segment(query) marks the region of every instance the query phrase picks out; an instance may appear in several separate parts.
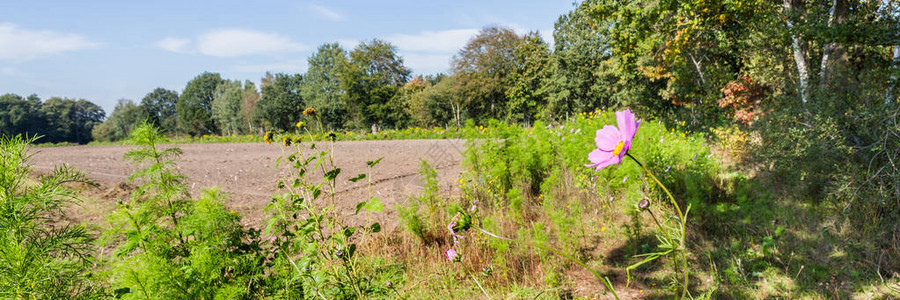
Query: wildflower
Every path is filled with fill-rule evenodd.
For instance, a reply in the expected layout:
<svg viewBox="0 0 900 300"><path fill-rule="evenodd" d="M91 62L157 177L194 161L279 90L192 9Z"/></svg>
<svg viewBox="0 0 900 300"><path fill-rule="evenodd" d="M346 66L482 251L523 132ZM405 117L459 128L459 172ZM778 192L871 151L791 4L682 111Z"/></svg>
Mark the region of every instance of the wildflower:
<svg viewBox="0 0 900 300"><path fill-rule="evenodd" d="M640 200L638 203L638 208L643 210L648 208L650 204L650 202L647 198Z"/></svg>
<svg viewBox="0 0 900 300"><path fill-rule="evenodd" d="M295 126L298 128L302 128L302 127L305 123L302 121L298 121L300 122L297 122Z"/></svg>
<svg viewBox="0 0 900 300"><path fill-rule="evenodd" d="M713 154L711 153L705 156L706 159L707 157L707 159L713 156Z"/></svg>
<svg viewBox="0 0 900 300"><path fill-rule="evenodd" d="M303 111L303 114L311 117L315 117L317 114L317 112L315 108L308 108Z"/></svg>
<svg viewBox="0 0 900 300"><path fill-rule="evenodd" d="M666 173L670 170L671 166L667 166L667 167L664 172Z"/></svg>
<svg viewBox="0 0 900 300"><path fill-rule="evenodd" d="M460 254L455 250L452 247L444 252L445 255L450 262L459 262L461 258Z"/></svg>
<svg viewBox="0 0 900 300"><path fill-rule="evenodd" d="M286 137L285 136L282 140L283 146L285 146L286 147L291 145L292 141L292 140Z"/></svg>
<svg viewBox="0 0 900 300"><path fill-rule="evenodd" d="M631 143L640 124L640 120L635 121L635 115L628 109L616 113L617 122L618 128L608 124L596 132L595 142L598 147L590 153L588 157L592 164L587 164L588 167L593 167L598 170L610 165L619 164L632 145Z"/></svg>
<svg viewBox="0 0 900 300"><path fill-rule="evenodd" d="M628 177L626 176L624 176L622 183L625 183L627 181Z"/></svg>
<svg viewBox="0 0 900 300"><path fill-rule="evenodd" d="M273 134L271 131L267 131L264 136L264 140L267 144L271 144L272 142Z"/></svg>

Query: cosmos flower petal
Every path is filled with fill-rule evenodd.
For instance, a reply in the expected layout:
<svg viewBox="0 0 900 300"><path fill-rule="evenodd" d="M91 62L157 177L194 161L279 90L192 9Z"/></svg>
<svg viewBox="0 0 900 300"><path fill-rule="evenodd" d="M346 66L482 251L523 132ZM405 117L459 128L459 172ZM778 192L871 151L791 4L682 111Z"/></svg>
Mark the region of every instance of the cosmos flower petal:
<svg viewBox="0 0 900 300"><path fill-rule="evenodd" d="M598 170L611 165L617 164L621 161L620 157L614 155L610 152L603 151L599 149L596 149L590 153L588 158L593 163L585 166L589 167L593 167Z"/></svg>
<svg viewBox="0 0 900 300"><path fill-rule="evenodd" d="M635 116L629 109L624 110L616 112L616 116L617 122L618 127L623 139L627 141L633 139L638 127L639 123L635 121Z"/></svg>
<svg viewBox="0 0 900 300"><path fill-rule="evenodd" d="M611 152L615 149L618 144L622 139L620 136L619 130L614 126L610 125L606 125L601 129L596 131L595 141L596 145L599 149L604 151Z"/></svg>

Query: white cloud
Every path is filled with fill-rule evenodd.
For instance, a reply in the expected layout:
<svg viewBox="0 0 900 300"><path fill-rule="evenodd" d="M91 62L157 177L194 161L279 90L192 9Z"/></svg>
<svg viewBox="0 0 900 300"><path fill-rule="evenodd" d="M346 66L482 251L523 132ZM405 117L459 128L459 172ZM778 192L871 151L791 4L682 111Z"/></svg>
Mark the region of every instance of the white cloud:
<svg viewBox="0 0 900 300"><path fill-rule="evenodd" d="M404 59L404 64L412 69L417 74L427 74L446 73L449 71L450 61L452 54L429 54L407 53L400 53Z"/></svg>
<svg viewBox="0 0 900 300"><path fill-rule="evenodd" d="M344 50L349 51L351 51L363 42L362 40L354 39L339 39L336 41Z"/></svg>
<svg viewBox="0 0 900 300"><path fill-rule="evenodd" d="M283 35L243 29L221 29L208 32L199 36L193 41L187 38L179 38L167 37L157 42L156 46L164 50L179 53L198 53L211 56L224 57L234 57L252 55L267 55L308 50L308 47Z"/></svg>
<svg viewBox="0 0 900 300"><path fill-rule="evenodd" d="M298 73L303 72L308 68L306 60L300 61L292 61L279 63L263 64L243 64L235 66L233 70L240 73L246 73L285 72Z"/></svg>
<svg viewBox="0 0 900 300"><path fill-rule="evenodd" d="M344 20L344 16L324 6L313 4L309 6L316 12L319 17L329 20L336 21L340 21Z"/></svg>
<svg viewBox="0 0 900 300"><path fill-rule="evenodd" d="M0 60L27 60L56 54L69 51L74 51L92 48L99 46L99 43L91 41L80 35L75 34L59 33L51 31L35 30L29 30L20 28L13 24L7 23L0 23Z"/></svg>
<svg viewBox="0 0 900 300"><path fill-rule="evenodd" d="M478 33L479 29L454 29L456 30L433 31L425 31L415 35L403 34L398 34L388 37L387 40L402 50L417 51L450 52L455 52L464 47L467 42Z"/></svg>
<svg viewBox="0 0 900 300"><path fill-rule="evenodd" d="M268 33L250 30L240 29L223 29L206 33L198 37L197 42L197 50L202 54L221 57L233 57L249 55L270 54L301 51L306 50L306 46L300 43L293 41L289 37L274 33Z"/></svg>
<svg viewBox="0 0 900 300"><path fill-rule="evenodd" d="M12 67L2 67L4 68L0 68L0 75L12 77L13 76L15 76L19 74L19 71L16 69Z"/></svg>
<svg viewBox="0 0 900 300"><path fill-rule="evenodd" d="M156 46L164 50L179 53L183 53L188 52L187 47L191 42L191 40L186 38L179 38L167 37L157 42Z"/></svg>
<svg viewBox="0 0 900 300"><path fill-rule="evenodd" d="M539 30L539 33L543 40L548 43L549 47L552 49L555 43L555 41L553 35L553 29L551 28L552 29L547 29Z"/></svg>

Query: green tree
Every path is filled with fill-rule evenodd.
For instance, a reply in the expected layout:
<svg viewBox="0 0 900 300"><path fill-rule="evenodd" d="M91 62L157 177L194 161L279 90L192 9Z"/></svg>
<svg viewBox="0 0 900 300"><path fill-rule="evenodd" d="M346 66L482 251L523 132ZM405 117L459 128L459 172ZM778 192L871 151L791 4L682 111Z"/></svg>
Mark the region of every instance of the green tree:
<svg viewBox="0 0 900 300"><path fill-rule="evenodd" d="M243 122L246 124L247 132L254 132L258 124L255 120L258 102L260 99L260 93L257 89L255 84L251 81L247 80L244 84L244 88L241 94L242 98L240 113Z"/></svg>
<svg viewBox="0 0 900 300"><path fill-rule="evenodd" d="M505 92L508 100L506 116L507 120L518 122L523 122L527 125L531 124L536 116L542 111L546 105L550 72L550 53L549 46L545 43L537 31L524 35L514 52L516 71L510 75L509 83Z"/></svg>
<svg viewBox="0 0 900 300"><path fill-rule="evenodd" d="M406 83L411 72L403 63L403 59L398 55L396 47L385 41L376 39L359 44L350 54L350 62L344 73L342 83L347 94L347 104L349 112L355 119L356 127L367 128L373 124L383 127L394 127L402 125L407 121L408 117L401 101L393 98L402 85Z"/></svg>
<svg viewBox="0 0 900 300"><path fill-rule="evenodd" d="M124 99L120 99L109 117L102 123L94 127L92 131L92 135L95 140L102 141L116 141L124 139L128 137L133 127L148 118L144 109L130 100Z"/></svg>
<svg viewBox="0 0 900 300"><path fill-rule="evenodd" d="M5 94L0 96L0 136L12 136L22 134L31 137L42 131L45 124L45 119L41 113L40 108L42 104L39 98L35 95L30 95L27 99L15 94Z"/></svg>
<svg viewBox="0 0 900 300"><path fill-rule="evenodd" d="M626 97L618 97L628 90L620 87L630 84L634 84L634 80L619 80L625 77L624 73L617 71L608 42L608 38L588 19L587 6L580 5L573 10L559 17L554 26L554 49L550 64L551 73L548 86L548 103L542 114L543 119L565 118L568 114L591 111L604 107L613 107L620 101L627 103ZM651 86L635 90L652 90Z"/></svg>
<svg viewBox="0 0 900 300"><path fill-rule="evenodd" d="M46 117L46 125L40 134L47 136L40 141L53 142L72 142L83 144L90 142L92 139L92 131L95 125L101 124L106 113L101 108L92 102L82 99L76 100L63 98L53 97L44 102L40 109L41 113Z"/></svg>
<svg viewBox="0 0 900 300"><path fill-rule="evenodd" d="M522 39L508 28L492 26L484 28L461 49L453 58L451 62L459 93L463 98L465 109L470 117L480 120L484 120L504 115L508 101L506 94L507 85L510 81L510 76L516 72L516 50Z"/></svg>
<svg viewBox="0 0 900 300"><path fill-rule="evenodd" d="M230 81L226 80L218 85L213 95L214 99L212 102L212 116L217 126L223 135L239 134L247 131L242 114L242 106L244 99L244 90L240 81Z"/></svg>
<svg viewBox="0 0 900 300"><path fill-rule="evenodd" d="M345 101L346 92L343 88L342 81L343 72L347 70L349 62L346 51L337 43L322 44L308 60L309 67L304 77L304 83L300 93L309 107L316 108L324 126L334 129L340 129L348 119Z"/></svg>
<svg viewBox="0 0 900 300"><path fill-rule="evenodd" d="M401 87L395 97L396 98L403 103L407 113L415 124L421 126L430 126L430 117L425 108L425 92L431 85L423 76L414 77Z"/></svg>
<svg viewBox="0 0 900 300"><path fill-rule="evenodd" d="M301 113L305 108L305 104L301 95L300 91L302 87L302 76L298 74L293 75L280 73L274 74L267 73L265 78L262 79L262 95L257 106L257 119L267 128L282 130L290 130L300 118Z"/></svg>
<svg viewBox="0 0 900 300"><path fill-rule="evenodd" d="M176 112L178 116L180 130L192 136L217 133L218 130L212 116L212 102L214 98L214 93L219 84L224 81L218 73L204 72L188 82L184 90L176 103Z"/></svg>
<svg viewBox="0 0 900 300"><path fill-rule="evenodd" d="M448 125L455 117L456 108L459 104L458 98L454 97L453 82L453 78L441 74L434 76L423 76L415 77L405 84L399 91L397 95L398 99L405 103L404 106L413 123L419 126L427 127Z"/></svg>
<svg viewBox="0 0 900 300"><path fill-rule="evenodd" d="M166 132L171 133L177 129L177 121L176 106L179 96L176 91L169 90L162 88L157 88L145 95L141 101L140 106L144 111L144 115L148 118L148 121Z"/></svg>
<svg viewBox="0 0 900 300"><path fill-rule="evenodd" d="M462 126L461 119L462 99L457 93L456 85L454 76L446 76L441 74L428 81L434 84L426 89L423 102L424 109L430 120L427 124L434 125L449 125L452 121L457 126Z"/></svg>

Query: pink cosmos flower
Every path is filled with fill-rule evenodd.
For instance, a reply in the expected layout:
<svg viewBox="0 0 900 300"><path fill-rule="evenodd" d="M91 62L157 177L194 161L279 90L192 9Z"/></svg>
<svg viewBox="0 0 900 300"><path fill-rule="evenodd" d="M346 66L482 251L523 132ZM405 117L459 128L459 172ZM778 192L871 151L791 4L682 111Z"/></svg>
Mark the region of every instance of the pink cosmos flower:
<svg viewBox="0 0 900 300"><path fill-rule="evenodd" d="M450 262L455 262L459 261L460 257L458 252L455 250L451 248L447 250L446 249L445 254L447 258Z"/></svg>
<svg viewBox="0 0 900 300"><path fill-rule="evenodd" d="M632 141L640 124L640 120L635 121L635 115L628 109L625 110L616 112L617 123L618 127L610 125L605 126L596 132L595 142L598 147L590 153L588 157L591 163L586 166L595 168L595 171L614 164L618 165L632 145Z"/></svg>

